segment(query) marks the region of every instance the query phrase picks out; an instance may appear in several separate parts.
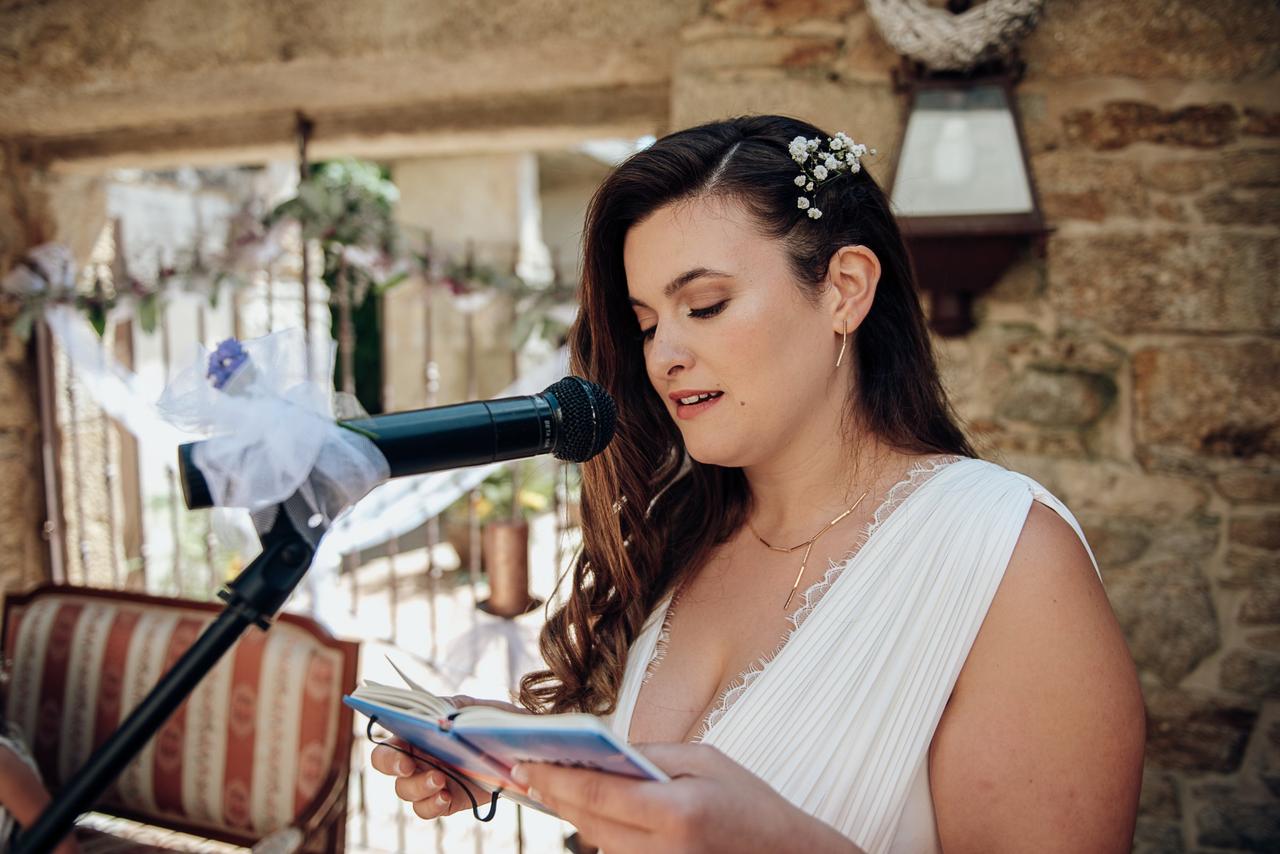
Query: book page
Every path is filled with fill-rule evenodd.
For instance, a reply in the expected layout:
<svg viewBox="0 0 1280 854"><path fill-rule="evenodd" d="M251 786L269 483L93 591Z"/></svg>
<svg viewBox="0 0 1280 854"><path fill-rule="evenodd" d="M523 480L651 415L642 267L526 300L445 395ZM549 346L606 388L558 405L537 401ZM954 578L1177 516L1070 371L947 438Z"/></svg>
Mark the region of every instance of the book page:
<svg viewBox="0 0 1280 854"><path fill-rule="evenodd" d="M459 710L443 698L424 690L418 690L385 685L366 679L364 684L352 692L352 696L392 708L436 718L446 717Z"/></svg>

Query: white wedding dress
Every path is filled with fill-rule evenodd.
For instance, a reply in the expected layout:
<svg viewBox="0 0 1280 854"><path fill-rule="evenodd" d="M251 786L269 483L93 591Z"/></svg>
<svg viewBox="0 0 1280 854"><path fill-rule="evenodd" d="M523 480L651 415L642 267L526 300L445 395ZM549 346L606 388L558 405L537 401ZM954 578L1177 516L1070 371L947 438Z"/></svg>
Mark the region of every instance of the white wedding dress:
<svg viewBox="0 0 1280 854"><path fill-rule="evenodd" d="M1085 541L1079 525L1068 509L1035 480L987 461L950 456L923 459L891 490L852 551L809 588L776 650L732 682L705 720L697 740L714 746L761 778L791 802L835 828L872 854L926 854L940 851L928 775L928 753L933 734L1005 570L1034 499L1057 511ZM630 649L616 711L602 719L626 739L639 690L664 654L669 627L670 594L657 607Z"/></svg>

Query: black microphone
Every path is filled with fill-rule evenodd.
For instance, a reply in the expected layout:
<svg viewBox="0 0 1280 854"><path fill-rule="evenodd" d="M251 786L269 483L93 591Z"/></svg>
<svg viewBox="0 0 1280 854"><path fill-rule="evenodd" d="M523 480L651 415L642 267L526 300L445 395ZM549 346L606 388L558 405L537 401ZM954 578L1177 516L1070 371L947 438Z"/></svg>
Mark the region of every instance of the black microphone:
<svg viewBox="0 0 1280 854"><path fill-rule="evenodd" d="M551 452L557 459L583 463L603 450L613 438L616 424L616 403L601 386L576 376L568 376L547 387L541 394L476 401L342 421L366 433L388 461L391 477L511 460ZM179 469L184 499L190 510L214 506L204 477L192 458L199 441L179 446Z"/></svg>

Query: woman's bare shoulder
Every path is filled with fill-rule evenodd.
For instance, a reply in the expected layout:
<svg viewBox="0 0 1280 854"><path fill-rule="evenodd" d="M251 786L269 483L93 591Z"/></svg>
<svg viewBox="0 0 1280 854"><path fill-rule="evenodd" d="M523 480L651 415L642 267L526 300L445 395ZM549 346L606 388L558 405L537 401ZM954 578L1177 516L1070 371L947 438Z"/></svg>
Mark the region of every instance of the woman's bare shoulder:
<svg viewBox="0 0 1280 854"><path fill-rule="evenodd" d="M1010 561L934 737L931 752L931 783L940 837L946 851L1129 851L1136 814L1145 732L1143 704L1135 669L1122 632L1088 553L1074 529L1052 508L1033 500Z"/></svg>

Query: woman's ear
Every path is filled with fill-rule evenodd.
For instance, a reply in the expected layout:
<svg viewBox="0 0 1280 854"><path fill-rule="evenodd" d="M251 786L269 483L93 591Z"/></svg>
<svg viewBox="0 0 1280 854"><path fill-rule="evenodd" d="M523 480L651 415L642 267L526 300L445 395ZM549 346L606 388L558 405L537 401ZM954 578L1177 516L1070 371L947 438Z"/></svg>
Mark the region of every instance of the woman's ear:
<svg viewBox="0 0 1280 854"><path fill-rule="evenodd" d="M881 271L880 263L874 252L862 245L848 245L840 248L833 254L829 263L828 277L831 282L833 328L836 334L854 331L863 321L873 302Z"/></svg>

